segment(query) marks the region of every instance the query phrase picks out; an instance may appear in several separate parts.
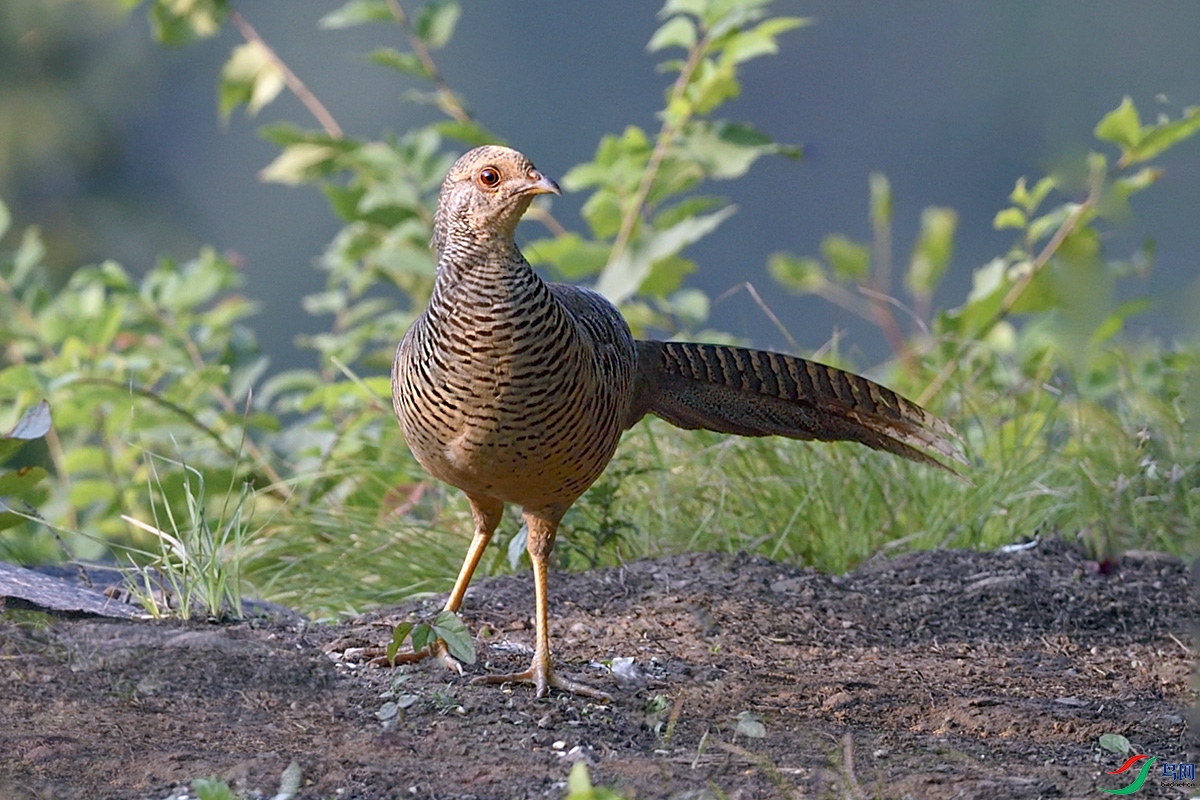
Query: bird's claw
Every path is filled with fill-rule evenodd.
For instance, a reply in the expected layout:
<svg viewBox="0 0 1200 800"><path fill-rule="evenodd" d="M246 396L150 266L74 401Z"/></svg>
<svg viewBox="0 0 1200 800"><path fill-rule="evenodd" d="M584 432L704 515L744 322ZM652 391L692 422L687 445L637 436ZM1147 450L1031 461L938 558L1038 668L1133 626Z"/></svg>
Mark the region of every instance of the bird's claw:
<svg viewBox="0 0 1200 800"><path fill-rule="evenodd" d="M464 668L462 663L450 654L447 646L443 640L439 639L436 642L417 651L402 653L397 654L392 660L392 664L408 664L417 663L431 656L437 656L447 668L455 672L461 677L464 673Z"/></svg>
<svg viewBox="0 0 1200 800"><path fill-rule="evenodd" d="M484 675L472 679L471 684L492 684L521 683L532 684L535 688L537 698L548 696L551 687L570 694L597 700L612 701L613 697L609 694L588 685L561 677L548 665L543 667L536 662L524 672L493 675Z"/></svg>
<svg viewBox="0 0 1200 800"><path fill-rule="evenodd" d="M460 676L464 676L464 667L461 661L451 655L445 642L439 639L434 646L435 653L447 668L455 672Z"/></svg>

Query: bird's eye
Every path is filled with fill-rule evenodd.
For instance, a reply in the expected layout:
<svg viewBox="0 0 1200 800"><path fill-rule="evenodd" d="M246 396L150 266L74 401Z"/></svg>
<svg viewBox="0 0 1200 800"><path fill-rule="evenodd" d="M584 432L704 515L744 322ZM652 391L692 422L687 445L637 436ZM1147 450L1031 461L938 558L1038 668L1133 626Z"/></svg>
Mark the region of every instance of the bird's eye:
<svg viewBox="0 0 1200 800"><path fill-rule="evenodd" d="M493 188L497 186L501 179L499 171L492 167L485 167L479 171L477 178L478 183L485 188Z"/></svg>

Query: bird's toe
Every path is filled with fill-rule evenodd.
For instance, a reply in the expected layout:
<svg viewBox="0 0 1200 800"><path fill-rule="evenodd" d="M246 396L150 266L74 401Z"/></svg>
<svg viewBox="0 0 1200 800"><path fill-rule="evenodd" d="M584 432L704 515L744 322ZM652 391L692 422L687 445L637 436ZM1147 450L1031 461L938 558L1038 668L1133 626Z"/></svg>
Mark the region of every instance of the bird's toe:
<svg viewBox="0 0 1200 800"><path fill-rule="evenodd" d="M520 683L533 685L538 698L547 696L552 688L566 693L597 700L612 701L613 697L609 694L586 684L561 677L550 664L541 664L536 659L529 669L516 673L482 675L471 680L475 684L495 684Z"/></svg>

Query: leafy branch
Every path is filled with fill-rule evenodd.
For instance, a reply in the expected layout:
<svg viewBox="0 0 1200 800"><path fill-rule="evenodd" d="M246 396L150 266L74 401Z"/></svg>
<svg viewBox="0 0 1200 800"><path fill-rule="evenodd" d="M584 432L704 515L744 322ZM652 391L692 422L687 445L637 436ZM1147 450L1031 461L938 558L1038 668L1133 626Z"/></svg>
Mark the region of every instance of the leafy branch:
<svg viewBox="0 0 1200 800"><path fill-rule="evenodd" d="M624 253L637 222L641 219L647 199L657 177L661 166L669 151L672 143L681 133L684 125L694 112L693 107L685 102L684 97L696 70L710 45L706 35L702 40L692 45L676 80L671 89L666 108L682 108L683 112L672 115L664 113L662 125L656 139L654 147L636 190L624 213L609 256L610 263L618 260Z"/></svg>
<svg viewBox="0 0 1200 800"><path fill-rule="evenodd" d="M1094 225L1101 219L1124 217L1129 196L1156 183L1162 170L1144 163L1200 131L1200 108L1185 109L1179 119L1143 124L1129 98L1103 118L1094 131L1099 140L1117 145L1121 153L1114 167L1099 152L1088 156L1086 190L1083 199L1068 199L1047 211L1041 208L1052 192L1064 188L1065 179L1047 175L1031 187L1020 178L1009 198L1012 204L995 215L994 228L1020 230L1020 242L1005 256L976 269L973 288L964 303L930 320L933 294L948 269L957 219L951 209L925 208L904 281L913 305L914 334L904 336L892 309L907 307L889 294L891 249L891 192L885 176L871 175L870 218L874 235L873 243L862 243L835 233L822 240L820 258L773 253L768 266L773 276L786 287L800 294L815 294L876 323L908 372L915 372L917 356L928 351L940 339L949 339L967 346L988 340L1005 321L1019 314L1067 308L1072 301L1057 284L1062 281L1056 266L1069 249L1068 261L1074 260L1095 273L1091 283L1100 286L1111 281L1110 268L1096 259L1099 237ZM962 359L949 357L919 395L918 403L932 400L963 364ZM1121 324L1123 317L1108 319L1099 314L1106 331Z"/></svg>
<svg viewBox="0 0 1200 800"><path fill-rule="evenodd" d="M714 111L740 92L739 69L746 61L778 51L778 36L807 22L801 18L767 16L767 0L731 4L714 0L669 0L658 15L663 21L646 46L651 53L679 47L684 57L665 61L660 68L678 73L667 91L660 126L653 139L637 126L629 126L619 135L604 136L592 161L573 167L560 181L567 191L592 190L582 211L592 237L562 231L527 248L533 262L551 264L564 277L575 280L596 276L596 289L618 304L634 329L659 328L670 332L699 326L708 317L709 297L695 289L682 289L683 278L697 267L681 251L712 232L736 210L724 199L692 193L705 180L728 180L743 176L760 156L775 154L798 158L799 149L779 144L750 126L711 118Z"/></svg>
<svg viewBox="0 0 1200 800"><path fill-rule="evenodd" d="M458 95L446 82L432 57L432 50L443 46L448 42L460 12L457 3L445 3L428 6L418 20L419 31L397 0L388 0L388 5L394 17L405 33L410 47L420 63L421 69L417 74L433 83L438 99L437 106L454 120L464 126L475 122Z"/></svg>
<svg viewBox="0 0 1200 800"><path fill-rule="evenodd" d="M338 139L343 138L343 131L327 109L239 12L235 11L230 14L231 20L248 43L249 50L241 57L237 52L223 71L221 86L221 112L226 118L234 106L243 102L250 104L251 110L258 110L278 93L277 83L281 80L298 100L311 112L328 136Z"/></svg>

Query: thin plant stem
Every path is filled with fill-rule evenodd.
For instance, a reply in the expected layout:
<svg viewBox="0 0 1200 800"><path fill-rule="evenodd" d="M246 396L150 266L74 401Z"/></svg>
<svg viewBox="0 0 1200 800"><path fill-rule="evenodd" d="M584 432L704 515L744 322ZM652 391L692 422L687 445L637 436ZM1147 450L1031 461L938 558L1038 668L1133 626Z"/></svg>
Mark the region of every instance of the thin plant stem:
<svg viewBox="0 0 1200 800"><path fill-rule="evenodd" d="M1005 295L996 311L972 337L972 341L982 341L995 326L1008 317L1025 290L1042 271L1070 234L1074 231L1085 216L1093 211L1098 200L1099 187L1094 184L1086 199L1082 202L1068 215L1030 265L1029 269L1017 279ZM948 361L917 399L918 405L924 405L940 392L943 386L957 371L961 359L953 358Z"/></svg>
<svg viewBox="0 0 1200 800"><path fill-rule="evenodd" d="M628 245L661 165L667 154L672 143L684 124L690 117L690 113L673 122L669 116L665 115L655 146L632 200L623 217L609 257L610 264L619 259ZM701 61L709 40L705 36L693 46L672 88L671 95L666 105L668 109L680 101Z"/></svg>
<svg viewBox="0 0 1200 800"><path fill-rule="evenodd" d="M425 42L418 36L413 28L409 17L397 0L388 0L388 5L394 17L403 30L414 53L421 62L428 78L434 85L438 98L438 107L458 123L465 124L473 121L471 115L462 104L457 95L449 86L439 71Z"/></svg>
<svg viewBox="0 0 1200 800"><path fill-rule="evenodd" d="M262 48L267 58L280 72L288 89L292 92L317 120L327 134L334 139L341 139L344 135L342 129L330 113L319 100L245 19L239 12L233 11L230 15L231 20L246 40Z"/></svg>

